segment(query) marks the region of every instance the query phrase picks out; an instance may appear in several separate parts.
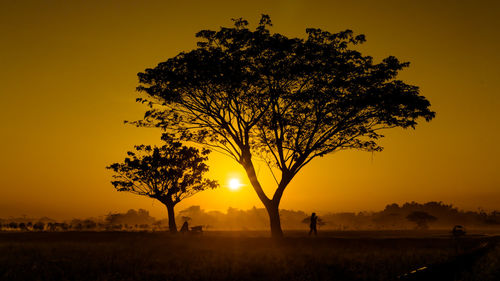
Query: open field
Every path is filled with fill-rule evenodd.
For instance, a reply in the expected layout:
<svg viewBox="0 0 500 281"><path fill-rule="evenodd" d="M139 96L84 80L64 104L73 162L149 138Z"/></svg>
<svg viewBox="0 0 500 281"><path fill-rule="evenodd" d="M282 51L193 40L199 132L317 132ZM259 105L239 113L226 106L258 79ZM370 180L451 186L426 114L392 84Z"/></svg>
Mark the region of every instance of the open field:
<svg viewBox="0 0 500 281"><path fill-rule="evenodd" d="M171 235L167 233L121 232L0 233L0 280L6 280L397 280L398 276L424 266L428 266L433 270L452 270L452 274L440 274L440 280L500 280L500 246L496 244L498 237L473 235L456 242L449 238L446 232L372 231L368 232L333 232L323 233L318 237L308 237L302 232L289 232L283 241L275 241L267 237L265 232L207 232L202 235ZM476 248L489 244L489 249L478 252ZM431 280L428 275L420 280Z"/></svg>

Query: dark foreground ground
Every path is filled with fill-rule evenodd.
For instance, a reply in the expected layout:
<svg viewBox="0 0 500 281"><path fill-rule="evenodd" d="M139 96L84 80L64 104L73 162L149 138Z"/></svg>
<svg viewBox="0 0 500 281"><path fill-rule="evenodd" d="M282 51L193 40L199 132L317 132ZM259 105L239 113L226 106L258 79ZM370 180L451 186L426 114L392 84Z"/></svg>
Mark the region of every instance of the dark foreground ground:
<svg viewBox="0 0 500 281"><path fill-rule="evenodd" d="M165 233L88 232L63 232L59 233L0 233L0 280L201 280L482 280L500 280L500 244L495 236L471 236L455 241L445 233L433 232L420 233L404 232L353 232L323 233L318 237L308 237L301 233L288 233L284 240L278 242L266 237L264 233L250 232L207 232L202 235L172 235ZM427 268L408 275L403 275L421 267Z"/></svg>

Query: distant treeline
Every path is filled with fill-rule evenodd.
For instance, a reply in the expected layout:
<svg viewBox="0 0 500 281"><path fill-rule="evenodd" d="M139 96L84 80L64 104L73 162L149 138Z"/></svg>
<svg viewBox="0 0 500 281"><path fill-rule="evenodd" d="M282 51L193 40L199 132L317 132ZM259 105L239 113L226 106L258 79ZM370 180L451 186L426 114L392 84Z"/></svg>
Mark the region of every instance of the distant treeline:
<svg viewBox="0 0 500 281"><path fill-rule="evenodd" d="M500 228L500 211L486 212L482 210L474 211L462 211L453 206L438 202L430 202L423 204L412 202L401 205L395 204L387 205L384 210L377 212L365 212L319 213L319 228L331 230L373 230L396 229L412 229L418 226L415 221L409 219L410 214L423 213L436 218L428 221L428 226L432 229L450 229L455 225L462 225L473 229ZM78 219L67 221L56 221L46 217L38 219L22 218L0 219L0 230L5 231L163 231L168 229L168 221L164 219L158 220L151 216L148 211L140 209L136 210L130 210L125 213L112 213L100 218ZM269 228L268 217L265 208L255 208L244 210L229 208L226 213L218 211L206 211L197 206L192 206L179 212L176 219L180 222L188 221L190 226L201 225L207 230L265 230ZM302 211L296 211L280 209L281 222L284 229L307 229L310 215Z"/></svg>
<svg viewBox="0 0 500 281"><path fill-rule="evenodd" d="M132 231L161 230L160 221L149 215L148 211L142 209L136 210L132 209L125 213L111 213L103 217L98 218L74 219L67 221L58 221L45 217L39 219L29 218L22 218L0 219L0 230L7 231Z"/></svg>
<svg viewBox="0 0 500 281"><path fill-rule="evenodd" d="M386 206L384 210L377 212L363 212L317 213L320 219L319 228L333 230L413 229L417 227L416 222L408 219L409 215L416 212L426 213L436 218L434 221L429 221L429 228L440 229L450 229L455 225L462 225L472 228L495 228L500 227L500 211L495 211L488 213L482 210L474 211L462 211L453 206L438 202L430 202L423 204L413 202L400 205L394 203ZM261 230L268 229L269 225L267 214L264 208L254 208L247 210L241 210L230 208L224 213L217 211L206 211L197 206L192 206L179 212L179 220L189 219L190 223L196 225L204 225L214 229L239 230ZM284 229L308 229L310 214L306 212L280 209L281 223Z"/></svg>

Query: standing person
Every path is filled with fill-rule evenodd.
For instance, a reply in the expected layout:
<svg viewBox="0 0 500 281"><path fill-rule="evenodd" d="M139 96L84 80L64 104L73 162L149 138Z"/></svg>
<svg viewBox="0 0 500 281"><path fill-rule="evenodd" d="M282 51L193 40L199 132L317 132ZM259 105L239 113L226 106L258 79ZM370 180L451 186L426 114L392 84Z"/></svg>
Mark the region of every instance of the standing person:
<svg viewBox="0 0 500 281"><path fill-rule="evenodd" d="M310 219L310 230L309 235L311 235L313 231L314 233L314 235L317 236L317 220L318 218L314 212L313 212Z"/></svg>

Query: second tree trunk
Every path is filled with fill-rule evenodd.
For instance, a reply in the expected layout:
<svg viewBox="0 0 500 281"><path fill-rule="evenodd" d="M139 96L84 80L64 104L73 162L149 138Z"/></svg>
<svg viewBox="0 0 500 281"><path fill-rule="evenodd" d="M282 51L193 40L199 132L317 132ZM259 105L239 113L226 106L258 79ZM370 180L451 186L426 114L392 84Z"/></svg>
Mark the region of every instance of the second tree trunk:
<svg viewBox="0 0 500 281"><path fill-rule="evenodd" d="M172 233L176 233L177 231L175 220L174 205L172 204L166 204L167 209L168 213L169 231Z"/></svg>

